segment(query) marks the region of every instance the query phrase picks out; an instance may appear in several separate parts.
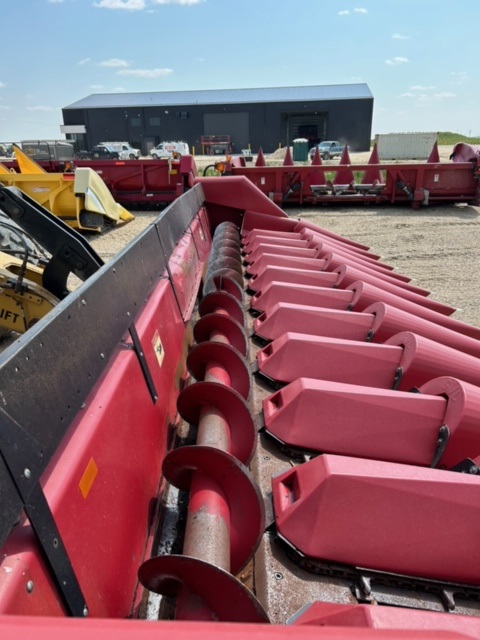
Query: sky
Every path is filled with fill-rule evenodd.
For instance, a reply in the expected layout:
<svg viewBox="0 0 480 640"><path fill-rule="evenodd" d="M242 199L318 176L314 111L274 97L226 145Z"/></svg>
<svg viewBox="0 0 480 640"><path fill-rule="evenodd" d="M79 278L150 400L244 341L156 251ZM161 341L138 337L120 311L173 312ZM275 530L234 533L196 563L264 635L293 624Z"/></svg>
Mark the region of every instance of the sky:
<svg viewBox="0 0 480 640"><path fill-rule="evenodd" d="M470 0L260 0L1 0L3 53L0 68L0 143L28 139L63 139L61 109L89 95L99 93L277 87L366 83L374 98L372 137L380 133L450 131L466 135L480 136L480 79L478 51L480 15L480 1Z"/></svg>

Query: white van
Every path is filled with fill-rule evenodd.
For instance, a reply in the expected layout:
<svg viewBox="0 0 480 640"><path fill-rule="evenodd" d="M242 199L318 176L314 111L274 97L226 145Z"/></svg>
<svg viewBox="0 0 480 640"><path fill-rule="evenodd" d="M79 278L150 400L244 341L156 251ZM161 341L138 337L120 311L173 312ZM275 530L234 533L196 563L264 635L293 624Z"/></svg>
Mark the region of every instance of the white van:
<svg viewBox="0 0 480 640"><path fill-rule="evenodd" d="M189 145L185 142L179 141L174 141L170 142L163 142L158 145L150 150L149 155L154 159L163 158L167 158L172 157L175 153L177 157L184 155L188 155L190 153L189 149Z"/></svg>
<svg viewBox="0 0 480 640"><path fill-rule="evenodd" d="M119 153L120 159L139 159L141 155L141 150L134 148L127 142L102 142L98 144L106 145L111 147Z"/></svg>

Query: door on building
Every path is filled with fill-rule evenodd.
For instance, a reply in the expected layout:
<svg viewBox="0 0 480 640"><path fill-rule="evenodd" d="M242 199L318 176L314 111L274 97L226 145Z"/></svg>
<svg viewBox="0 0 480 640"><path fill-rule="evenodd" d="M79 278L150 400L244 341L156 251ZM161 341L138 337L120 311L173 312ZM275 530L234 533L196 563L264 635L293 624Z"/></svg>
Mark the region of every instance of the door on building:
<svg viewBox="0 0 480 640"><path fill-rule="evenodd" d="M226 113L204 113L204 135L226 135L230 136L233 153L241 153L241 150L248 147L249 141L249 116L248 112Z"/></svg>
<svg viewBox="0 0 480 640"><path fill-rule="evenodd" d="M287 128L286 135L288 145L291 145L294 139L303 138L307 139L309 143L309 148L326 138L327 124L327 114L315 112L313 113L306 113L298 114L292 113L286 114Z"/></svg>

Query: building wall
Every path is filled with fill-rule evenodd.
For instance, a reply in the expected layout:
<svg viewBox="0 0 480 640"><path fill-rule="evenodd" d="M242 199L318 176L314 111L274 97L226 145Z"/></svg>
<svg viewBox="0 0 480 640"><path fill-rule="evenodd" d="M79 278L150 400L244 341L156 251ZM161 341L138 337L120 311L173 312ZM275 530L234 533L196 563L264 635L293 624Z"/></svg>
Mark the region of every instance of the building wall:
<svg viewBox="0 0 480 640"><path fill-rule="evenodd" d="M319 126L318 139L333 139L348 143L352 151L362 151L370 148L373 107L373 99L354 99L311 102L292 102L208 105L189 105L124 108L63 109L64 124L85 124L87 131L84 141L88 147L102 141L127 141L145 153L159 142L173 140L187 141L196 154L202 153L200 136L213 131L204 131L205 124L215 122L215 113L219 116L218 122L236 122L234 113L238 115L238 126L234 127L236 135L229 131L218 131L214 132L232 135L235 153L249 145L255 153L261 146L264 152L269 153L292 142L292 131L298 130L290 125L294 122L309 122L309 113L313 122L324 122L325 126ZM248 140L245 139L245 121L248 121ZM314 142L315 133L311 133L308 137Z"/></svg>

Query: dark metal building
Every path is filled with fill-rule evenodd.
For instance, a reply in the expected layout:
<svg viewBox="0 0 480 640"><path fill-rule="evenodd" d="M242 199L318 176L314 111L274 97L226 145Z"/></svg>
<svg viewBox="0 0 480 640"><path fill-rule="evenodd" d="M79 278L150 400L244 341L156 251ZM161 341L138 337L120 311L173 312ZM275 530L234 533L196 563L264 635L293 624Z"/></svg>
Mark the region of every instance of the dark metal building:
<svg viewBox="0 0 480 640"><path fill-rule="evenodd" d="M144 153L162 141L181 140L188 142L197 154L202 153L201 135L230 135L234 153L250 147L254 152L260 147L267 153L291 143L295 138L307 138L310 144L327 139L334 139L350 145L352 151L368 150L370 146L373 108L373 97L367 85L358 84L269 88L138 93L92 94L62 109L64 125L60 129L81 148L88 148L102 141L127 141Z"/></svg>

